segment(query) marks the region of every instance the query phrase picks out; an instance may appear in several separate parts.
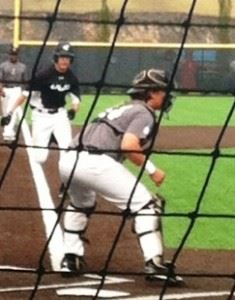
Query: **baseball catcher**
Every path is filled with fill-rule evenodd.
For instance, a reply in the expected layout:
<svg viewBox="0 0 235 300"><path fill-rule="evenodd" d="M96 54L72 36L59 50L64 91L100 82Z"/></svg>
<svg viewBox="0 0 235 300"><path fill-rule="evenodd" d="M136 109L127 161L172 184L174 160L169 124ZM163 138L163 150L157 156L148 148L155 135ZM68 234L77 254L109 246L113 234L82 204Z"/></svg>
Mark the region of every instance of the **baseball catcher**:
<svg viewBox="0 0 235 300"><path fill-rule="evenodd" d="M154 137L156 123L155 110L169 111L172 104L171 97L166 97L169 82L164 71L153 69L141 71L134 79L133 87L127 91L131 99L130 103L118 107L112 108L101 114L86 128L82 137L78 135L74 139L70 147L79 150L79 159L69 189L70 200L69 211L65 212L64 223L64 234L65 254L61 265L62 271L77 273L83 268L85 254L82 236L86 230L89 217L95 207L97 193L123 211L127 210L134 214L134 230L138 237L145 262L145 271L148 279L167 280L173 284L178 284L183 281L164 260L163 255L164 254L160 214L164 211L164 202L161 197L152 195L140 181L135 188L136 178L122 163L124 159L128 159L137 166L143 166L146 159L145 150L149 150L150 145ZM72 150L67 152L60 162L60 174L65 183L68 179L76 159L76 151ZM153 182L159 187L164 181L166 173L147 159L145 170ZM134 194L130 196L135 186Z"/></svg>

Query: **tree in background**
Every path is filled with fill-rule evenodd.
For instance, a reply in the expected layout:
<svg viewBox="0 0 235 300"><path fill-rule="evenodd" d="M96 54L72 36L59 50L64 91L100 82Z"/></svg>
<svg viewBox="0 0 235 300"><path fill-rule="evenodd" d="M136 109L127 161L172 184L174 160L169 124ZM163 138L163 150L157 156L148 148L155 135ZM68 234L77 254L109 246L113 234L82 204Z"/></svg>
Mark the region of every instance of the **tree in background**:
<svg viewBox="0 0 235 300"><path fill-rule="evenodd" d="M232 4L232 0L218 0L219 8L219 23L224 25L229 24L231 16ZM219 32L219 41L222 43L229 43L230 41L229 33L229 29L227 28L221 28Z"/></svg>
<svg viewBox="0 0 235 300"><path fill-rule="evenodd" d="M106 24L102 24L100 25L99 36L99 40L103 42L108 42L110 38L111 31L110 29L110 25ZM111 19L111 15L107 2L107 0L102 0L102 4L100 12L100 21L104 21L109 22Z"/></svg>

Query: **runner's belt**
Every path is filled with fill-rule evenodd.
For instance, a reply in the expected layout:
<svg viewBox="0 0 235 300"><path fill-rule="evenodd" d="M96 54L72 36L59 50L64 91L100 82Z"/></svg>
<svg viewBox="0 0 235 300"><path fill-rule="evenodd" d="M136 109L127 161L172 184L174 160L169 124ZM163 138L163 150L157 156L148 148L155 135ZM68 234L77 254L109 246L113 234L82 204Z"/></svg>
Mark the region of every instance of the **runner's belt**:
<svg viewBox="0 0 235 300"><path fill-rule="evenodd" d="M30 105L31 109L35 110L34 109L41 113L55 114L56 113L59 111L59 108L54 108L56 109L50 108L38 108L34 106Z"/></svg>

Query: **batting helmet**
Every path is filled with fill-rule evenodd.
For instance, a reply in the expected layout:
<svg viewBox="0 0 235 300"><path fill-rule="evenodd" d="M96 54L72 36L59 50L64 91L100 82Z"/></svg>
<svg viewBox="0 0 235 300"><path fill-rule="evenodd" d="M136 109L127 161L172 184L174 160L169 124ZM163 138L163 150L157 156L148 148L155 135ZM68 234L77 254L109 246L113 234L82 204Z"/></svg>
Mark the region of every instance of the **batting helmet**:
<svg viewBox="0 0 235 300"><path fill-rule="evenodd" d="M137 94L147 92L145 91L153 89L158 90L166 90L167 87L169 83L169 81L166 75L166 72L162 70L152 69L148 69L150 70L144 70L137 74L134 79L133 82L133 87L128 90L127 93L130 94Z"/></svg>
<svg viewBox="0 0 235 300"><path fill-rule="evenodd" d="M69 42L60 42L57 46L54 53L54 61L57 62L59 57L69 57L71 61L72 62L74 58L74 53L72 48Z"/></svg>

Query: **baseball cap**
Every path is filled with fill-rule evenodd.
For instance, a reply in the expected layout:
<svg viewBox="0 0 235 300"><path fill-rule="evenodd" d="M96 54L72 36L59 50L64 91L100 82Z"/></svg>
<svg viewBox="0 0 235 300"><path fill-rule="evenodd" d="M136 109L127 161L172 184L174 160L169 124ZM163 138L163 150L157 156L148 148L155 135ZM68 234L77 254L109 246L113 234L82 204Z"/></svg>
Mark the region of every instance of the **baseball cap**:
<svg viewBox="0 0 235 300"><path fill-rule="evenodd" d="M19 49L17 47L11 46L11 47L8 53L10 54L8 55L18 55Z"/></svg>

